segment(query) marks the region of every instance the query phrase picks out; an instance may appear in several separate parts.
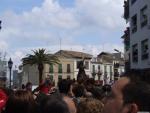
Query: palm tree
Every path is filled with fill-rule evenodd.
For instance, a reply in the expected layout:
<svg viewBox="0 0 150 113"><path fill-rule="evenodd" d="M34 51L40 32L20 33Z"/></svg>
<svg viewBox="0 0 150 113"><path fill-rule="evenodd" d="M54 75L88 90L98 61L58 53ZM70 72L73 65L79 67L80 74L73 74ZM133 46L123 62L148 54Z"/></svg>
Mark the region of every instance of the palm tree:
<svg viewBox="0 0 150 113"><path fill-rule="evenodd" d="M27 64L33 65L37 65L38 66L39 76L39 84L43 83L42 82L42 79L44 67L44 64L58 64L59 63L59 59L54 55L53 55L46 53L46 50L42 48L43 49L33 50L32 49L33 54L28 54L27 57L26 57L22 59L23 65L29 65Z"/></svg>

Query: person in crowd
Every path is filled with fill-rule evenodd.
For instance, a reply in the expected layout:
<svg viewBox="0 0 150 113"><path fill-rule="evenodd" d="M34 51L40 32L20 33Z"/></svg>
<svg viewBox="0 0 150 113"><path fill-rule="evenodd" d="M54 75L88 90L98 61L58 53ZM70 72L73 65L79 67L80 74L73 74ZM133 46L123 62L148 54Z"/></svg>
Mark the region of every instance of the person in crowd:
<svg viewBox="0 0 150 113"><path fill-rule="evenodd" d="M1 88L0 91L0 113L1 113L1 112L4 108L7 101L8 97L4 90Z"/></svg>
<svg viewBox="0 0 150 113"><path fill-rule="evenodd" d="M62 97L63 99L66 103L69 109L69 112L72 113L77 113L77 109L75 103L72 98L71 98L67 96L64 96Z"/></svg>
<svg viewBox="0 0 150 113"><path fill-rule="evenodd" d="M73 99L76 105L77 106L82 98L84 98L85 92L85 87L81 84L75 84L74 83L73 88L72 90L75 97L74 99Z"/></svg>
<svg viewBox="0 0 150 113"><path fill-rule="evenodd" d="M30 91L23 90L19 90L15 92L13 93L15 94L10 95L7 101L6 106L4 112L5 113L36 113L36 104L33 98L33 96Z"/></svg>
<svg viewBox="0 0 150 113"><path fill-rule="evenodd" d="M102 87L103 95L104 96L110 95L109 94L111 91L111 85L106 84Z"/></svg>
<svg viewBox="0 0 150 113"><path fill-rule="evenodd" d="M63 79L58 82L58 86L59 92L63 95L67 96L72 97L74 96L72 90L72 81L71 80Z"/></svg>
<svg viewBox="0 0 150 113"><path fill-rule="evenodd" d="M87 98L83 100L79 103L77 110L78 108L77 113L101 113L102 111L103 106L104 106L101 101L98 100L93 98Z"/></svg>
<svg viewBox="0 0 150 113"><path fill-rule="evenodd" d="M47 96L41 103L40 109L41 107L41 113L70 113L69 110L69 109L66 103L64 102L66 101L63 101L61 96L59 95L60 96L56 95L58 96L54 95L50 95L52 96Z"/></svg>
<svg viewBox="0 0 150 113"><path fill-rule="evenodd" d="M25 91L25 87L26 88L24 84L23 83L21 87L23 91L24 89Z"/></svg>
<svg viewBox="0 0 150 113"><path fill-rule="evenodd" d="M74 95L76 98L81 97L82 97L86 94L83 93L85 93L85 89L83 85L79 84L75 84L73 87L73 91L72 89Z"/></svg>
<svg viewBox="0 0 150 113"><path fill-rule="evenodd" d="M136 78L138 75L138 73L135 75L131 73L128 74L130 75L127 75L121 78L113 84L111 92L105 99L104 104L104 108L102 113L132 113L145 112L149 112L150 110L150 84L145 81L140 80L142 79Z"/></svg>
<svg viewBox="0 0 150 113"><path fill-rule="evenodd" d="M27 91L31 91L32 93L32 83L31 82L27 82L26 86L25 87Z"/></svg>

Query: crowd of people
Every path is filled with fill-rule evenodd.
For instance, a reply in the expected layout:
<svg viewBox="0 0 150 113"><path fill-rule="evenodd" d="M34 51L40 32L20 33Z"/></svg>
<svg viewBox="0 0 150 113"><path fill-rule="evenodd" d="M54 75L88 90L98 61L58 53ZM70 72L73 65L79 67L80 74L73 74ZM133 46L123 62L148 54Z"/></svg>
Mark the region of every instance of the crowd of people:
<svg viewBox="0 0 150 113"><path fill-rule="evenodd" d="M81 83L67 79L63 79L58 82L58 86L56 87L50 82L46 82L37 88L32 91L32 85L33 84L29 83L21 89L17 89L13 90L5 88L0 88L0 113L131 113L146 112L150 112L150 84L148 80L140 78L142 77L137 75L139 74L137 73L133 73L131 72L122 77L111 86L110 85L98 86L95 83L94 79L88 79Z"/></svg>

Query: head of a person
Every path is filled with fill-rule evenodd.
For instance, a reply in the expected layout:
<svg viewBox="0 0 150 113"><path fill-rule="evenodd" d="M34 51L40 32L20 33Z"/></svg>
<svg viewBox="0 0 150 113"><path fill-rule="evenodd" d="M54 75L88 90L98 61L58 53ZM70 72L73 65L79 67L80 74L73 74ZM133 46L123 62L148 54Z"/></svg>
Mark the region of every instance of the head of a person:
<svg viewBox="0 0 150 113"><path fill-rule="evenodd" d="M35 102L32 95L30 91L20 90L19 90L14 93L15 94L10 95L6 104L5 111L5 113L34 113L35 109Z"/></svg>
<svg viewBox="0 0 150 113"><path fill-rule="evenodd" d="M50 96L46 96L48 97L46 98L42 101L41 108L41 113L70 113L69 110L69 109L66 103L64 103L66 102L62 100L62 97L54 95Z"/></svg>
<svg viewBox="0 0 150 113"><path fill-rule="evenodd" d="M71 89L72 85L71 87L72 83L71 80L63 79L61 80L60 80L58 84L59 92L63 94L67 94L66 95L71 91L69 90L73 90Z"/></svg>
<svg viewBox="0 0 150 113"><path fill-rule="evenodd" d="M32 91L32 83L30 82L29 81L26 85L26 90L31 91Z"/></svg>
<svg viewBox="0 0 150 113"><path fill-rule="evenodd" d="M88 78L84 83L85 87L87 91L92 91L90 90L94 87L95 83L95 80L92 78Z"/></svg>
<svg viewBox="0 0 150 113"><path fill-rule="evenodd" d="M109 97L105 97L106 99L105 98L103 113L110 113L111 110L111 113L136 113L140 111L150 111L150 84L149 84L146 82L136 78L136 75L132 76L132 75L130 76L122 77L122 78L115 82L113 86L112 87L111 93L107 96Z"/></svg>
<svg viewBox="0 0 150 113"><path fill-rule="evenodd" d="M63 99L67 105L69 109L69 112L72 113L76 113L77 111L76 106L72 98L71 98L67 96L63 96Z"/></svg>
<svg viewBox="0 0 150 113"><path fill-rule="evenodd" d="M85 92L85 89L83 85L79 84L75 84L73 87L73 90L72 90L74 94L75 97L80 97L84 96Z"/></svg>
<svg viewBox="0 0 150 113"><path fill-rule="evenodd" d="M84 99L81 101L80 102L77 109L78 109L77 112L78 113L101 113L102 111L103 105L101 101L93 98L87 98L85 99Z"/></svg>

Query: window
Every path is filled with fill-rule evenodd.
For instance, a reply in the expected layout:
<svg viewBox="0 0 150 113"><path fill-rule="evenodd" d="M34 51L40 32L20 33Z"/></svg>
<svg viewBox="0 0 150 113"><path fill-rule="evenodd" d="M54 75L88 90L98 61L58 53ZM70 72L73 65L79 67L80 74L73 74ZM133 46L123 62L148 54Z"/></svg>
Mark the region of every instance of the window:
<svg viewBox="0 0 150 113"><path fill-rule="evenodd" d="M132 46L132 61L134 62L138 62L138 45L136 44Z"/></svg>
<svg viewBox="0 0 150 113"><path fill-rule="evenodd" d="M114 64L114 68L119 68L120 64L116 62Z"/></svg>
<svg viewBox="0 0 150 113"><path fill-rule="evenodd" d="M77 67L75 68L79 69L79 65L81 61L77 61L76 64Z"/></svg>
<svg viewBox="0 0 150 113"><path fill-rule="evenodd" d="M70 80L71 79L70 75L67 75L67 79Z"/></svg>
<svg viewBox="0 0 150 113"><path fill-rule="evenodd" d="M131 25L132 33L135 33L137 30L137 14L135 15L131 18Z"/></svg>
<svg viewBox="0 0 150 113"><path fill-rule="evenodd" d="M50 75L50 80L53 81L53 75Z"/></svg>
<svg viewBox="0 0 150 113"><path fill-rule="evenodd" d="M62 80L62 75L58 75L58 81Z"/></svg>
<svg viewBox="0 0 150 113"><path fill-rule="evenodd" d="M110 80L114 79L112 77L113 75L112 70L112 66L110 66Z"/></svg>
<svg viewBox="0 0 150 113"><path fill-rule="evenodd" d="M141 27L145 27L143 26L147 25L148 21L147 12L147 5L143 7L140 12L140 17L141 23Z"/></svg>
<svg viewBox="0 0 150 113"><path fill-rule="evenodd" d="M131 4L134 4L136 1L137 0L131 0Z"/></svg>
<svg viewBox="0 0 150 113"><path fill-rule="evenodd" d="M62 73L62 64L59 64L58 67L58 73Z"/></svg>
<svg viewBox="0 0 150 113"><path fill-rule="evenodd" d="M149 56L148 51L148 39L144 40L141 42L141 56L142 60L144 60L148 59Z"/></svg>
<svg viewBox="0 0 150 113"><path fill-rule="evenodd" d="M67 64L67 73L70 73L71 72L70 65L71 64Z"/></svg>
<svg viewBox="0 0 150 113"><path fill-rule="evenodd" d="M107 66L104 66L104 73L107 73Z"/></svg>
<svg viewBox="0 0 150 113"><path fill-rule="evenodd" d="M93 65L93 73L95 73L95 65Z"/></svg>
<svg viewBox="0 0 150 113"><path fill-rule="evenodd" d="M98 65L98 70L100 70L100 65Z"/></svg>
<svg viewBox="0 0 150 113"><path fill-rule="evenodd" d="M85 69L89 69L89 61L85 61Z"/></svg>
<svg viewBox="0 0 150 113"><path fill-rule="evenodd" d="M49 67L49 73L53 73L53 64L50 64Z"/></svg>

